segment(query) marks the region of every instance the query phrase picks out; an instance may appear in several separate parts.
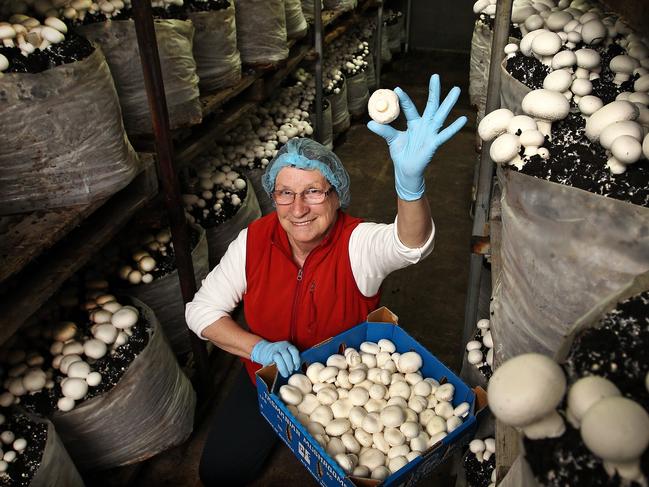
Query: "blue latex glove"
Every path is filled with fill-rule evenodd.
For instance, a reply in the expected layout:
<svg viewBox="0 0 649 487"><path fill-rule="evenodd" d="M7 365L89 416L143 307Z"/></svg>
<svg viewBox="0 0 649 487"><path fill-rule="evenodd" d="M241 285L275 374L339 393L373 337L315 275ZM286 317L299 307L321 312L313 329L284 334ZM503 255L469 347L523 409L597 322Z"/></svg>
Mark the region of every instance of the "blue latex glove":
<svg viewBox="0 0 649 487"><path fill-rule="evenodd" d="M431 160L438 147L448 140L460 130L468 119L464 116L460 117L449 126L440 132L441 128L459 96L461 90L455 86L439 106L440 86L439 75L435 74L430 77L428 101L424 113L420 116L414 104L408 95L400 87L394 90L400 101L400 106L407 120L407 131L399 131L386 124L380 124L372 120L368 124L369 129L386 140L388 144L395 171L396 190L400 199L407 201L413 201L422 197L425 191L424 172Z"/></svg>
<svg viewBox="0 0 649 487"><path fill-rule="evenodd" d="M283 377L287 377L299 369L301 363L298 349L288 341L271 342L261 339L253 348L251 352L251 361L267 366L272 363L275 363L280 373Z"/></svg>

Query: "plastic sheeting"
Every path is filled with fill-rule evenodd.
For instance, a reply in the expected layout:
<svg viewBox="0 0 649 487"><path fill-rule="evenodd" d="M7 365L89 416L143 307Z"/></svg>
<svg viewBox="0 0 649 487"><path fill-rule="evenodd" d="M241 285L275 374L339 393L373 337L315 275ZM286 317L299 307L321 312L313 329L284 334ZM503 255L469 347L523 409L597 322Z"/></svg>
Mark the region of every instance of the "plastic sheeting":
<svg viewBox="0 0 649 487"><path fill-rule="evenodd" d="M301 0L301 8L306 20L312 22L314 18L315 0ZM320 0L321 8L324 7L323 0Z"/></svg>
<svg viewBox="0 0 649 487"><path fill-rule="evenodd" d="M478 19L475 23L471 44L470 62L469 83L469 91L470 103L476 107L478 112L478 123L484 116L486 101L490 58L493 33L490 28Z"/></svg>
<svg viewBox="0 0 649 487"><path fill-rule="evenodd" d="M246 176L252 185L256 195L262 216L273 212L275 209L273 202L269 195L265 191L262 184L262 177L265 172L265 168L256 168L245 171Z"/></svg>
<svg viewBox="0 0 649 487"><path fill-rule="evenodd" d="M346 81L348 98L347 99L348 109L350 114L355 117L359 117L364 116L367 112L367 103L369 99L369 92L365 72L360 72L354 76L348 77Z"/></svg>
<svg viewBox="0 0 649 487"><path fill-rule="evenodd" d="M47 424L47 438L38 469L34 475L29 487L83 487L84 483L81 477L59 437L52 423L48 420L40 418L30 414L27 414L32 422Z"/></svg>
<svg viewBox="0 0 649 487"><path fill-rule="evenodd" d="M401 51L401 44L402 30L403 24L397 23L392 24L384 26L387 33L387 45L392 55Z"/></svg>
<svg viewBox="0 0 649 487"><path fill-rule="evenodd" d="M304 37L307 31L308 25L302 10L301 0L285 0L285 11L286 21L287 39L296 39Z"/></svg>
<svg viewBox="0 0 649 487"><path fill-rule="evenodd" d="M324 0L324 9L331 10L339 10L346 11L355 8L357 4L356 0Z"/></svg>
<svg viewBox="0 0 649 487"><path fill-rule="evenodd" d="M125 134L116 91L109 69L101 49L97 48L90 56L83 60L59 66L40 73L4 73L0 78L0 111L3 121L3 137L0 146L0 214L7 214L83 204L109 196L126 186L139 171L139 161Z"/></svg>
<svg viewBox="0 0 649 487"><path fill-rule="evenodd" d="M332 128L333 134L338 134L348 130L351 124L347 101L347 95L346 80L343 76L343 81L340 86L340 92L336 94L334 93L326 97L330 104L332 116Z"/></svg>
<svg viewBox="0 0 649 487"><path fill-rule="evenodd" d="M81 403L71 411L54 413L52 420L74 462L80 470L104 469L141 462L169 448L183 443L192 432L196 395L189 380L181 370L153 312L136 298L132 302L149 322L152 328L147 346L133 361L116 386L106 393Z"/></svg>
<svg viewBox="0 0 649 487"><path fill-rule="evenodd" d="M241 79L241 57L237 45L234 2L231 2L229 8L216 11L190 13L188 16L195 28L193 43L193 53L196 64L200 90L206 92L214 91L236 85Z"/></svg>
<svg viewBox="0 0 649 487"><path fill-rule="evenodd" d="M148 284L142 284L124 289L123 293L134 297L145 303L155 314L175 354L180 355L190 351L189 330L185 321L185 306L183 302L177 270L174 271ZM192 225L195 231L200 233L198 243L191 253L197 289L209 270L208 247L205 231L197 225Z"/></svg>
<svg viewBox="0 0 649 487"><path fill-rule="evenodd" d="M333 150L333 138L332 117L332 113L331 104L327 103L323 111L323 126L320 132L321 143L327 147L328 149ZM315 113L310 113L310 122L315 131L316 124L316 120Z"/></svg>
<svg viewBox="0 0 649 487"><path fill-rule="evenodd" d="M366 58L367 64L366 70L365 68L366 80L369 91L373 91L377 88L375 67L374 60L374 56L371 52Z"/></svg>
<svg viewBox="0 0 649 487"><path fill-rule="evenodd" d="M104 52L118 92L126 130L129 135L140 134L151 134L153 130L133 20L119 20L86 25L75 28L81 35L101 45ZM189 126L202 122L202 113L199 98L198 78L192 48L194 29L190 21L176 20L155 20L154 23L171 129Z"/></svg>
<svg viewBox="0 0 649 487"><path fill-rule="evenodd" d="M502 191L502 217L501 271L494 290L491 328L502 361L525 352L537 352L553 356L570 330L573 323L602 299L621 287L634 277L649 270L649 209L533 177L513 171L499 168L498 175Z"/></svg>
<svg viewBox="0 0 649 487"><path fill-rule="evenodd" d="M501 64L501 91L500 96L502 108L507 108L516 114L523 114L522 105L523 98L532 90L508 73L506 69L506 59Z"/></svg>
<svg viewBox="0 0 649 487"><path fill-rule="evenodd" d="M237 41L243 63L250 64L267 64L281 61L287 58L289 52L287 42L286 18L284 6L284 0L237 0L236 7Z"/></svg>
<svg viewBox="0 0 649 487"><path fill-rule="evenodd" d="M253 221L261 216L261 212L254 188L249 180L246 177L247 189L246 196L238 210L232 218L214 227L206 229L209 257L210 268L214 267L218 264L225 253L230 243L235 240L239 233Z"/></svg>

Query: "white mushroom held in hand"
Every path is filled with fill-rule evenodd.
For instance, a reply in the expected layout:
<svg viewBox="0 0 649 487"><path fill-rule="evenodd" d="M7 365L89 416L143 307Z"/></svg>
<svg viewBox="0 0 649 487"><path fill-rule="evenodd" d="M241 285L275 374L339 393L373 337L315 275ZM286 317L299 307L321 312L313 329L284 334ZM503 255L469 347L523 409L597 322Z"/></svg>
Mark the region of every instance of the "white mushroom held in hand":
<svg viewBox="0 0 649 487"><path fill-rule="evenodd" d="M392 122L399 116L400 110L398 97L394 91L386 89L379 89L372 94L368 102L368 111L371 118L378 123L385 124Z"/></svg>

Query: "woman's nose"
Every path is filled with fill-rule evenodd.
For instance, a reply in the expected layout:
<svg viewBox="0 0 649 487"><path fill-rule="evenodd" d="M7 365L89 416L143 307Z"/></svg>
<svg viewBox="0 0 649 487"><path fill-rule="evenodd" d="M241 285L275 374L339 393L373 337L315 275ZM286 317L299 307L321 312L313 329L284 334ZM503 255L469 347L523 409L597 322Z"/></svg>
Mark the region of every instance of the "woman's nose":
<svg viewBox="0 0 649 487"><path fill-rule="evenodd" d="M302 194L296 194L294 201L291 207L292 214L295 216L302 216L308 213L310 209L309 205L305 204Z"/></svg>

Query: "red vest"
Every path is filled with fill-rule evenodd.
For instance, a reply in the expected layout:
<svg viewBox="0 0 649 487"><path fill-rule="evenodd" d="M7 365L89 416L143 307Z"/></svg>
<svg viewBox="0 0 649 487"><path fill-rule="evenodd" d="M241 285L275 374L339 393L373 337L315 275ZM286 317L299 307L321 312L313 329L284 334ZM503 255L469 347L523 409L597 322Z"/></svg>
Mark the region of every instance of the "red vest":
<svg viewBox="0 0 649 487"><path fill-rule="evenodd" d="M331 232L308 256L301 270L294 261L287 235L281 226L275 212L255 221L247 228L246 269L247 290L243 297L245 317L251 332L271 342L288 340L302 351L361 322L365 321L367 314L377 308L381 292L372 297L366 297L359 291L352 273L349 255L349 242L351 233L361 221L339 210L337 219ZM254 383L254 374L261 366L243 358L249 374Z"/></svg>

